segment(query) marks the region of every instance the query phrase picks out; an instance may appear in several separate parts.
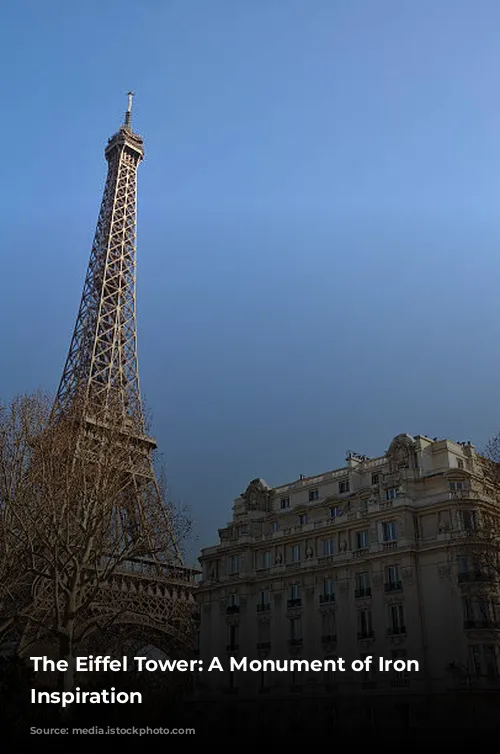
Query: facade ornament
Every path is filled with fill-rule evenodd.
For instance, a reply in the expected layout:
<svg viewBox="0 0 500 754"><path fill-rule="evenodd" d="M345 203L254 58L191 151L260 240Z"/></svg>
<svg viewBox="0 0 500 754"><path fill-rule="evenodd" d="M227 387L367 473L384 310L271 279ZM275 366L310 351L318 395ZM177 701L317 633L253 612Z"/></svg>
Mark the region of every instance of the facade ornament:
<svg viewBox="0 0 500 754"><path fill-rule="evenodd" d="M265 512L271 510L271 504L273 493L271 489L263 479L254 479L249 484L245 492L241 496L244 501L246 510L251 511L253 510Z"/></svg>

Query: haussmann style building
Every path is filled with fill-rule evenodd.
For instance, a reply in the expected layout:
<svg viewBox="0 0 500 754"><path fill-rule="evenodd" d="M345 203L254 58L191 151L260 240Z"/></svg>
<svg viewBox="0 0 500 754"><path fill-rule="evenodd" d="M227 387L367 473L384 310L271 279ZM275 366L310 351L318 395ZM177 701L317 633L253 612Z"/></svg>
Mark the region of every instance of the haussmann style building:
<svg viewBox="0 0 500 754"><path fill-rule="evenodd" d="M323 727L329 723L375 724L434 725L455 713L462 699L464 711L457 723L469 724L488 709L498 693L499 617L497 613L497 573L482 556L484 534L493 529L499 498L485 481L484 463L471 444L404 434L394 438L385 454L374 459L349 453L344 467L273 488L257 478L234 503L232 521L219 531L220 543L201 552L202 579L197 590L200 613L200 655L207 667L214 655L224 663L224 672L201 673L197 693L205 706L212 700L216 710L224 698L249 725L280 724L279 708L290 711L282 725L299 724L304 715L317 717ZM237 663L268 659L317 661L345 659L347 670L341 673L326 662L321 670L272 671L257 668L254 672L230 671L230 659ZM379 659L418 662L419 672L389 668L385 673L378 670ZM375 659L371 667L356 673L347 666L370 655Z"/></svg>

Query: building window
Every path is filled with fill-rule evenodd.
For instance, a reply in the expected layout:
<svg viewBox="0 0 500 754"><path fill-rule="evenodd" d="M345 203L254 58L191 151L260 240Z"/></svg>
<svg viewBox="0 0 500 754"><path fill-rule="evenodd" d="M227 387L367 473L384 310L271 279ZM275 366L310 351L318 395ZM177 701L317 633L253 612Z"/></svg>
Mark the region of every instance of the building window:
<svg viewBox="0 0 500 754"><path fill-rule="evenodd" d="M349 479L345 480L339 481L339 494L343 494L349 492Z"/></svg>
<svg viewBox="0 0 500 754"><path fill-rule="evenodd" d="M280 507L281 509L285 509L290 507L290 497L284 497L286 498L281 498L280 503Z"/></svg>
<svg viewBox="0 0 500 754"><path fill-rule="evenodd" d="M280 526L279 521L276 520L272 522L272 532L274 533L279 531L280 530Z"/></svg>
<svg viewBox="0 0 500 754"><path fill-rule="evenodd" d="M258 623L258 632L257 634L258 638L258 642L260 645L265 644L270 644L270 624L269 620L260 620Z"/></svg>
<svg viewBox="0 0 500 754"><path fill-rule="evenodd" d="M481 666L480 645L470 645L469 648L469 657L470 671L472 675L478 678L481 676Z"/></svg>
<svg viewBox="0 0 500 754"><path fill-rule="evenodd" d="M272 551L266 551L261 554L261 562L262 568L266 569L271 567L273 563L272 555Z"/></svg>
<svg viewBox="0 0 500 754"><path fill-rule="evenodd" d="M458 512L459 528L465 531L477 531L477 519L475 510L463 510Z"/></svg>
<svg viewBox="0 0 500 754"><path fill-rule="evenodd" d="M359 610L358 613L358 638L362 639L369 638L373 636L372 622L372 614L370 610Z"/></svg>
<svg viewBox="0 0 500 754"><path fill-rule="evenodd" d="M323 556L333 556L334 554L334 540L332 539L328 539L323 541Z"/></svg>
<svg viewBox="0 0 500 754"><path fill-rule="evenodd" d="M336 626L335 613L332 611L323 612L321 620L322 622L322 627L321 640L324 642L330 642L335 640L336 636Z"/></svg>
<svg viewBox="0 0 500 754"><path fill-rule="evenodd" d="M337 679L335 670L331 667L327 666L324 671L324 682L326 687L330 688L336 685ZM335 708L327 707L324 712L325 716L323 719L328 721L332 726L336 725L337 719ZM337 667L338 656L329 656L324 659L327 660L332 660L336 663L333 667Z"/></svg>
<svg viewBox="0 0 500 754"><path fill-rule="evenodd" d="M228 606L231 607L238 607L239 605L239 597L238 593L234 592L228 595Z"/></svg>
<svg viewBox="0 0 500 754"><path fill-rule="evenodd" d="M462 599L464 618L465 622L472 622L474 619L474 614L472 601L470 597L465 597Z"/></svg>
<svg viewBox="0 0 500 754"><path fill-rule="evenodd" d="M309 490L309 502L317 501L319 498L319 490L317 489L312 489L314 490Z"/></svg>
<svg viewBox="0 0 500 754"><path fill-rule="evenodd" d="M383 541L387 542L397 541L397 531L396 522L393 521L389 522L382 522Z"/></svg>
<svg viewBox="0 0 500 754"><path fill-rule="evenodd" d="M377 677L377 672L374 666L373 661L367 669L363 669L361 672L362 681L365 683L369 683L372 684L376 683ZM365 662L368 656L367 652L360 655L360 661Z"/></svg>
<svg viewBox="0 0 500 754"><path fill-rule="evenodd" d="M369 534L367 530L363 530L356 533L356 545L357 549L367 549L369 546Z"/></svg>
<svg viewBox="0 0 500 754"><path fill-rule="evenodd" d="M239 555L234 555L230 557L229 566L230 574L236 574L240 572L241 559Z"/></svg>
<svg viewBox="0 0 500 754"><path fill-rule="evenodd" d="M302 628L301 621L300 617L289 618L290 641L300 643L302 639Z"/></svg>
<svg viewBox="0 0 500 754"><path fill-rule="evenodd" d="M338 506L334 506L330 508L330 517L334 519L340 515L339 508Z"/></svg>
<svg viewBox="0 0 500 754"><path fill-rule="evenodd" d="M397 496L398 492L398 488L394 487L386 490L386 494L385 496L387 501L389 501L394 500Z"/></svg>
<svg viewBox="0 0 500 754"><path fill-rule="evenodd" d="M229 649L233 651L237 650L238 648L239 630L239 626L236 624L231 624L229 627Z"/></svg>
<svg viewBox="0 0 500 754"><path fill-rule="evenodd" d="M393 662L397 660L402 660L406 661L407 657L407 653L406 649L396 649L391 651L391 658ZM402 671L393 671L396 677L402 679L408 676L408 670Z"/></svg>
<svg viewBox="0 0 500 754"><path fill-rule="evenodd" d="M484 665L486 673L489 678L496 678L498 675L498 663L495 646L493 645L483 645L483 651Z"/></svg>
<svg viewBox="0 0 500 754"><path fill-rule="evenodd" d="M392 565L387 567L385 575L386 579L385 584L385 591L396 591L402 589L402 583L401 578L400 569L399 565Z"/></svg>
<svg viewBox="0 0 500 754"><path fill-rule="evenodd" d="M270 591L266 589L261 591L259 596L259 600L257 606L257 611L262 612L270 609Z"/></svg>
<svg viewBox="0 0 500 754"><path fill-rule="evenodd" d="M403 606L400 602L399 604L394 604L390 606L390 622L389 635L397 635L406 633L404 618Z"/></svg>
<svg viewBox="0 0 500 754"><path fill-rule="evenodd" d="M291 561L292 563L296 563L300 562L301 559L300 546L299 544L296 544L291 547Z"/></svg>
<svg viewBox="0 0 500 754"><path fill-rule="evenodd" d="M463 605L465 628L494 628L497 623L496 609L491 599L486 597L476 596L478 597L464 597L462 601Z"/></svg>
<svg viewBox="0 0 500 754"><path fill-rule="evenodd" d="M464 490L465 487L463 482L461 481L450 481L449 484L449 489L452 491L460 491Z"/></svg>
<svg viewBox="0 0 500 754"><path fill-rule="evenodd" d="M458 556L457 558L458 570L459 574L464 576L468 575L469 571L469 558L466 556Z"/></svg>
<svg viewBox="0 0 500 754"><path fill-rule="evenodd" d="M299 525L306 525L308 520L307 518L307 514L305 513L299 515Z"/></svg>
<svg viewBox="0 0 500 754"><path fill-rule="evenodd" d="M464 469L464 461L461 459L457 459L457 468L462 469Z"/></svg>
<svg viewBox="0 0 500 754"><path fill-rule="evenodd" d="M323 592L320 596L320 603L333 602L335 601L335 584L333 578L326 578L323 582Z"/></svg>
<svg viewBox="0 0 500 754"><path fill-rule="evenodd" d="M293 600L300 600L301 592L299 583L295 583L290 586L290 599Z"/></svg>
<svg viewBox="0 0 500 754"><path fill-rule="evenodd" d="M379 481L379 474L377 473L372 473L371 478L371 485L373 486L378 485Z"/></svg>
<svg viewBox="0 0 500 754"><path fill-rule="evenodd" d="M356 574L356 586L355 597L358 598L367 597L371 596L370 576L369 572L361 572Z"/></svg>
<svg viewBox="0 0 500 754"><path fill-rule="evenodd" d="M483 580L481 579L488 574L483 569L480 558L461 555L457 556L458 575L459 581Z"/></svg>
<svg viewBox="0 0 500 754"><path fill-rule="evenodd" d="M483 597L478 597L477 599L479 619L483 625L490 625L494 623L494 608L491 599Z"/></svg>

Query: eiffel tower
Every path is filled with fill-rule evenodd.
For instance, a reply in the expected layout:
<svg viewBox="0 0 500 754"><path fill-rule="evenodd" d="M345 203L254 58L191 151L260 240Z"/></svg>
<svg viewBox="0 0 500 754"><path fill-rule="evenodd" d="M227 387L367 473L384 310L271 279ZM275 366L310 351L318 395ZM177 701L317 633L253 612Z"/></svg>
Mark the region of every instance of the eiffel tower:
<svg viewBox="0 0 500 754"><path fill-rule="evenodd" d="M52 411L53 423L70 415L77 405L80 426L77 452L85 454L100 432L110 436L110 428L115 442L127 449L126 472L132 480L133 500L128 512L129 522L139 527L144 519L141 502L145 494L161 495L151 457L157 442L147 434L139 384L136 325L136 240L137 168L144 156L143 139L130 128L133 93L129 91L124 123L108 141L105 151L108 171L80 305L69 351ZM172 530L169 551L153 557L146 556L117 568L102 600L102 610L110 600L122 602L125 614L141 614L140 624L150 621L153 628L169 630L194 610L193 592L197 571L185 567ZM147 609L136 610L138 600L146 601Z"/></svg>

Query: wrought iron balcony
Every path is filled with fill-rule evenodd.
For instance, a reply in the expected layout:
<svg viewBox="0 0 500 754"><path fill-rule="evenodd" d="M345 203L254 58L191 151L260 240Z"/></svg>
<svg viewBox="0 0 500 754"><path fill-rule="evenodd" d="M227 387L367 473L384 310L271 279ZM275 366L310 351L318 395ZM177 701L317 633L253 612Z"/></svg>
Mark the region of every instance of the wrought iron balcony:
<svg viewBox="0 0 500 754"><path fill-rule="evenodd" d="M363 631L358 631L357 636L358 640L361 640L374 638L374 631L372 630L367 630Z"/></svg>
<svg viewBox="0 0 500 754"><path fill-rule="evenodd" d="M471 582L489 582L493 580L493 575L484 571L473 571L469 572L460 572L458 575L458 583Z"/></svg>
<svg viewBox="0 0 500 754"><path fill-rule="evenodd" d="M288 640L289 647L290 646L301 646L303 642L302 638L292 638Z"/></svg>
<svg viewBox="0 0 500 754"><path fill-rule="evenodd" d="M327 634L329 635L322 635L321 638L321 643L325 644L326 643L334 643L338 640L337 639L336 635L332 634Z"/></svg>
<svg viewBox="0 0 500 754"><path fill-rule="evenodd" d="M384 586L385 592L389 592L400 591L402 590L402 581L388 581L390 582L386 582Z"/></svg>
<svg viewBox="0 0 500 754"><path fill-rule="evenodd" d="M390 627L387 631L387 635L389 636L393 636L406 635L406 627L404 626L392 626L394 627Z"/></svg>
<svg viewBox="0 0 500 754"><path fill-rule="evenodd" d="M319 596L319 600L320 604L326 603L330 603L330 604L335 602L335 594L331 593L329 594L320 594Z"/></svg>
<svg viewBox="0 0 500 754"><path fill-rule="evenodd" d="M226 614L236 614L240 612L240 608L239 605L231 605L226 607Z"/></svg>
<svg viewBox="0 0 500 754"><path fill-rule="evenodd" d="M371 597L371 587L367 587L355 590L355 598L358 598Z"/></svg>
<svg viewBox="0 0 500 754"><path fill-rule="evenodd" d="M237 644L228 644L226 647L226 651L229 653L235 653L239 651L239 645Z"/></svg>
<svg viewBox="0 0 500 754"><path fill-rule="evenodd" d="M256 644L258 650L266 650L271 648L271 642L269 641L265 642L258 642L257 645Z"/></svg>
<svg viewBox="0 0 500 754"><path fill-rule="evenodd" d="M269 611L271 607L270 603L259 603L257 606L257 612L265 612Z"/></svg>
<svg viewBox="0 0 500 754"><path fill-rule="evenodd" d="M297 598L293 599L288 599L287 604L288 609L292 608L296 608L301 606L302 602L301 598Z"/></svg>
<svg viewBox="0 0 500 754"><path fill-rule="evenodd" d="M485 620L468 620L464 621L464 629L496 629L500 628L500 622L489 619Z"/></svg>

